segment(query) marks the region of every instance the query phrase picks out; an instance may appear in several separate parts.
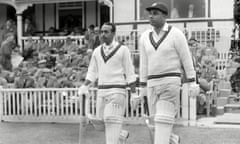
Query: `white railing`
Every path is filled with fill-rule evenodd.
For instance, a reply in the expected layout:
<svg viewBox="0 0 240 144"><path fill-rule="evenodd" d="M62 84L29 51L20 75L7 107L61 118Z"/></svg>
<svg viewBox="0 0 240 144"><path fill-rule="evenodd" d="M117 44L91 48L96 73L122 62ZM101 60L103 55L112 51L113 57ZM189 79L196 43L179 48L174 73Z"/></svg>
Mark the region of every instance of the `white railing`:
<svg viewBox="0 0 240 144"><path fill-rule="evenodd" d="M227 79L227 77L229 77L227 72L228 64L229 66L230 54L232 53L228 52L222 52L218 54L218 58L216 62L217 62L216 65L216 69L218 73L220 79Z"/></svg>
<svg viewBox="0 0 240 144"><path fill-rule="evenodd" d="M96 113L96 89L91 89L91 95L88 101L87 100L85 104L83 98L75 99L70 98L77 95L77 88L45 88L43 89L2 89L0 99L0 107L1 105L0 112L1 120L3 121L38 122L79 122L80 117L88 113L95 115ZM128 106L125 111L126 111L125 115L126 121L136 120L140 120L141 116L145 115L143 109L144 109L142 104L139 109L138 108L135 112L131 109L129 99L129 94L126 98L126 102Z"/></svg>
<svg viewBox="0 0 240 144"><path fill-rule="evenodd" d="M51 48L52 44L53 44L57 42L61 42L65 43L67 38L68 37L70 37L72 39L73 43L77 44L80 48L81 47L85 44L84 37L84 36L45 36L43 37L42 37L44 42L47 43L48 43L48 44ZM40 39L40 37L38 36L34 36L30 37L22 37L22 41L23 47L23 49L27 41L31 38L35 43L39 43Z"/></svg>
<svg viewBox="0 0 240 144"><path fill-rule="evenodd" d="M76 95L76 89L67 89L2 89L1 92L0 103L1 101L1 120L6 121L13 121L36 122L59 122L78 121L83 112L81 108L83 103L80 101L70 101L69 97Z"/></svg>
<svg viewBox="0 0 240 144"><path fill-rule="evenodd" d="M90 94L90 98L85 101L82 96L78 99L71 99L71 97L76 96L77 92L77 88L46 88L40 89L34 88L36 89L1 89L0 96L0 121L19 122L72 122L79 122L81 116L88 114L96 115L96 103L97 89L91 89ZM130 102L130 93L127 89L126 92L127 93L126 102L127 106L125 110L125 121L129 123L142 123L144 118L147 114L147 110L146 106L143 101L136 110L131 109ZM184 91L181 99L186 101L181 103L181 111L179 107L179 112L178 118L189 120L196 119L196 111L191 111L191 114L186 114L190 112L188 108L195 109L196 104L193 98L193 103L189 104L187 100L184 100L189 96Z"/></svg>

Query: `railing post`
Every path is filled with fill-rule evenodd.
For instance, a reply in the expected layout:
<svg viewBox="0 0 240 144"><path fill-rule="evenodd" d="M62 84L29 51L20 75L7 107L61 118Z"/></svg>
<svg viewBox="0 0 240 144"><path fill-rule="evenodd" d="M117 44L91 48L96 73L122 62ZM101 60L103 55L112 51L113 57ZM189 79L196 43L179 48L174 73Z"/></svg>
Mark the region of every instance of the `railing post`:
<svg viewBox="0 0 240 144"><path fill-rule="evenodd" d="M3 119L3 105L4 107L3 100L2 89L3 89L1 85L0 88L0 123Z"/></svg>

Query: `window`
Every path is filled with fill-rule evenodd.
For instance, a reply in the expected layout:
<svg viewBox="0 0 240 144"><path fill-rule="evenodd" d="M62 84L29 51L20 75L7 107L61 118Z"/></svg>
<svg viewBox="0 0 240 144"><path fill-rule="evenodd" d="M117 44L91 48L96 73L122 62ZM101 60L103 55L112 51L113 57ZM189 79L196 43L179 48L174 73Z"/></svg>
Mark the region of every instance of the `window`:
<svg viewBox="0 0 240 144"><path fill-rule="evenodd" d="M67 29L71 30L76 27L82 28L83 26L83 3L81 2L69 2L67 3L59 3L58 7L59 23L59 27L60 31L62 29L68 28Z"/></svg>
<svg viewBox="0 0 240 144"><path fill-rule="evenodd" d="M206 0L161 0L161 2L163 2L168 5L169 11L169 18L196 18L205 17L206 15ZM151 5L152 3L157 2L159 1L155 0L147 0L149 1L143 0L139 0L140 8L140 20L144 20L148 19L148 12L144 9L147 7Z"/></svg>

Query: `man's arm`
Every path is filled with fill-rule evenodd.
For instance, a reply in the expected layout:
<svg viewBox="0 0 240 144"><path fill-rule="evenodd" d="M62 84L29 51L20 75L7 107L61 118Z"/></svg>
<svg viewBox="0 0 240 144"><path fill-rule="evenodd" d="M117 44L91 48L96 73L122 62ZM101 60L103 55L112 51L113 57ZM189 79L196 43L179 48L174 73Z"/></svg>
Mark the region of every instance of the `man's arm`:
<svg viewBox="0 0 240 144"><path fill-rule="evenodd" d="M87 84L92 83L90 82L95 82L98 77L98 69L96 57L96 51L94 51L91 58L89 65L87 74L86 75L86 79L84 83Z"/></svg>
<svg viewBox="0 0 240 144"><path fill-rule="evenodd" d="M177 51L181 62L183 66L184 70L186 74L187 80L189 82L194 82L196 79L196 73L194 68L193 61L190 50L188 46L187 40L186 39L183 33L179 30L180 31L177 31L175 39L174 38L175 42L174 45Z"/></svg>
<svg viewBox="0 0 240 144"><path fill-rule="evenodd" d="M126 78L128 85L131 89L131 92L133 93L137 92L135 91L136 83L136 75L135 73L133 64L130 51L129 50L127 47L125 47L123 55L123 64L125 72Z"/></svg>
<svg viewBox="0 0 240 144"><path fill-rule="evenodd" d="M145 87L147 82L148 65L147 53L146 52L144 44L144 35L142 35L139 41L140 58L140 63L139 72L140 86L141 86Z"/></svg>
<svg viewBox="0 0 240 144"><path fill-rule="evenodd" d="M97 73L98 75L98 70L97 63L95 55L95 51L94 51L90 61L87 74L84 82L81 86L78 91L78 94L81 95L85 94L86 95L88 94L89 86L92 83L96 81L94 80L96 80L98 76Z"/></svg>

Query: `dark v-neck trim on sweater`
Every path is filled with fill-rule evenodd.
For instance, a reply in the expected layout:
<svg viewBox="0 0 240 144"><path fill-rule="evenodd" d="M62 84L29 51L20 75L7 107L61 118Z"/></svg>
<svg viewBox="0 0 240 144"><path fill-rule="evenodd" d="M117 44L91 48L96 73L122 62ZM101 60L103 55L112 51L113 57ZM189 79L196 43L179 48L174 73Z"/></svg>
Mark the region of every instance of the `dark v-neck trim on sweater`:
<svg viewBox="0 0 240 144"><path fill-rule="evenodd" d="M101 54L103 59L105 63L116 53L121 46L123 44L118 44L116 48L108 55L105 55L103 48L103 45L101 48Z"/></svg>
<svg viewBox="0 0 240 144"><path fill-rule="evenodd" d="M153 36L153 32L150 32L149 34L149 38L151 43L155 49L156 51L160 45L165 38L166 38L170 31L172 27L173 26L168 26L168 31L163 35L159 41L155 42Z"/></svg>

